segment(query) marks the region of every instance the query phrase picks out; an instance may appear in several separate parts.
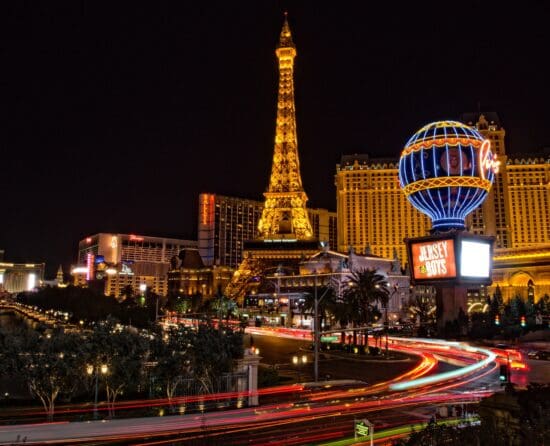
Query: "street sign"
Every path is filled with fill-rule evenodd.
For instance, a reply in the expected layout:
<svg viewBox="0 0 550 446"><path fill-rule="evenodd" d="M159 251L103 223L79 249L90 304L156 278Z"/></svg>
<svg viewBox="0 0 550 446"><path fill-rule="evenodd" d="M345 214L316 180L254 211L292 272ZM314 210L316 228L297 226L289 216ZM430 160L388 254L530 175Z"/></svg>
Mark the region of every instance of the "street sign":
<svg viewBox="0 0 550 446"><path fill-rule="evenodd" d="M355 427L355 429L357 436L368 436L369 434L369 426L365 424L365 420L356 420Z"/></svg>
<svg viewBox="0 0 550 446"><path fill-rule="evenodd" d="M338 340L338 336L321 336L320 340L322 341L320 342L333 342Z"/></svg>
<svg viewBox="0 0 550 446"><path fill-rule="evenodd" d="M366 419L359 420L355 419L354 422L354 428L355 440L359 437L365 437L370 436L370 445L373 446L374 425Z"/></svg>

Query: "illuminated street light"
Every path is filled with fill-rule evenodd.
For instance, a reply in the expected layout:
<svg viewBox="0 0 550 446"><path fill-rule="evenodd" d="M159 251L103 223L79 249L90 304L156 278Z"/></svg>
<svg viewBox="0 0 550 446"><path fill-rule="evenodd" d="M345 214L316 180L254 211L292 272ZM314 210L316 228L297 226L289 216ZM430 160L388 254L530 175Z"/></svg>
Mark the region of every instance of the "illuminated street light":
<svg viewBox="0 0 550 446"><path fill-rule="evenodd" d="M319 314L318 308L319 304L324 298L327 294L330 288L328 288L324 291L320 297L318 296L317 281L317 273L318 272L314 271L314 331L313 335L314 349L314 381L318 383L319 369L319 353L320 331Z"/></svg>
<svg viewBox="0 0 550 446"><path fill-rule="evenodd" d="M385 328L385 353L386 359L388 356L388 334L389 328L388 311L388 307L390 302L394 295L398 292L399 288L399 286L396 282L393 286L393 290L385 306L385 324L384 322Z"/></svg>
<svg viewBox="0 0 550 446"><path fill-rule="evenodd" d="M305 354L300 357L296 355L295 354L292 358L292 362L296 367L297 365L298 375L298 380L301 381L301 369L307 362L307 354L306 356Z"/></svg>
<svg viewBox="0 0 550 446"><path fill-rule="evenodd" d="M87 374L90 375L95 374L95 386L94 407L94 419L97 419L98 415L98 376L100 371L105 376L108 372L108 366L105 364L103 364L99 367L92 365L88 365L86 369Z"/></svg>

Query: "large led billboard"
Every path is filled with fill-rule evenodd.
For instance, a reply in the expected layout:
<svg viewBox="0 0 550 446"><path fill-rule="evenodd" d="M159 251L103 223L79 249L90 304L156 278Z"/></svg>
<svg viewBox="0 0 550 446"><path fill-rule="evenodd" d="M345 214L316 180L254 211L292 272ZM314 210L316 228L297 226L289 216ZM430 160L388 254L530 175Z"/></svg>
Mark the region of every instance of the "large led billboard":
<svg viewBox="0 0 550 446"><path fill-rule="evenodd" d="M445 284L449 285L465 283L463 284L491 284L492 254L493 237L475 235L463 232L452 232L431 236L412 239L407 240L409 263L411 267L411 280L413 284L421 284L430 285Z"/></svg>
<svg viewBox="0 0 550 446"><path fill-rule="evenodd" d="M491 273L491 244L484 241L478 241L462 239L460 241L460 250L461 254L460 261L460 276L464 278L489 278Z"/></svg>
<svg viewBox="0 0 550 446"><path fill-rule="evenodd" d="M411 244L413 273L415 279L451 279L456 278L456 263L454 245L454 239L448 239L444 240L436 240Z"/></svg>

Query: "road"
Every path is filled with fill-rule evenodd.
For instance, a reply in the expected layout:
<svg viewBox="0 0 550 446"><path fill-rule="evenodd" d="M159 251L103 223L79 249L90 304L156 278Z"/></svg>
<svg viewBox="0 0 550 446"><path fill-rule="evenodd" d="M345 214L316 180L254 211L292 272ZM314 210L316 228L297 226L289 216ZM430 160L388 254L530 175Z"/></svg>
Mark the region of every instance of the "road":
<svg viewBox="0 0 550 446"><path fill-rule="evenodd" d="M34 425L0 426L0 443L9 444L24 436L27 444L35 444L47 441L52 443L75 444L79 442L111 441L115 442L132 441L147 444L145 439L170 436L166 441L173 442L175 438L187 441L198 439L208 440L205 444L214 444L214 439L223 434L223 442L238 444L246 443L259 444L269 441L281 441L285 444L292 444L321 441L320 431L325 439L349 435L350 420L356 417L368 417L378 426L401 422L417 422L420 415L419 408L441 404L461 405L476 401L497 389L497 357L492 352L463 344L432 340L396 339L392 348L404 353L417 353L422 357L418 364L405 373L383 382L354 389L318 389L306 388L295 392L296 398L292 403L278 403L252 408L203 414L135 419L124 419L99 422L57 423ZM283 358L287 354L288 344L276 342L279 358ZM445 372L437 371L440 362L448 362L453 366ZM294 438L294 443L285 443L289 437ZM364 363L358 369L367 369L369 365ZM315 425L320 428L308 433Z"/></svg>
<svg viewBox="0 0 550 446"><path fill-rule="evenodd" d="M369 357L333 351L320 352L319 371L320 380L353 380L362 381L369 384L374 384L401 374L417 365L420 361L419 357L414 355L406 355L394 353L395 359L368 359ZM275 366L285 382L296 382L313 381L314 354L310 347L312 342L273 336L262 336L255 334L253 338L254 346L260 350L261 364L266 367ZM293 356L298 356L300 362L296 365L292 362ZM247 348L250 344L250 335L246 335L245 344ZM305 354L308 361L304 364L300 361Z"/></svg>

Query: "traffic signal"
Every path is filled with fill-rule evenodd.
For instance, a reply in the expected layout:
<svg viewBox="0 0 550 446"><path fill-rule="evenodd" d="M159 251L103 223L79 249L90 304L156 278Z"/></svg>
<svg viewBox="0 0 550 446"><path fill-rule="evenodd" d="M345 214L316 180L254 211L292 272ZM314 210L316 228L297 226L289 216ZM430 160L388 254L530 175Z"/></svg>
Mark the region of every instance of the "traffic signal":
<svg viewBox="0 0 550 446"><path fill-rule="evenodd" d="M502 384L504 384L508 382L509 378L508 367L506 364L501 364L503 365L500 365L499 379Z"/></svg>
<svg viewBox="0 0 550 446"><path fill-rule="evenodd" d="M498 314L495 317L495 325L498 326L500 325L500 318Z"/></svg>
<svg viewBox="0 0 550 446"><path fill-rule="evenodd" d="M521 327L525 327L526 325L526 320L525 316L521 316L520 321L520 323Z"/></svg>

